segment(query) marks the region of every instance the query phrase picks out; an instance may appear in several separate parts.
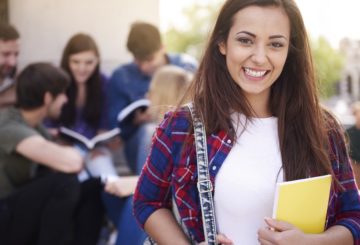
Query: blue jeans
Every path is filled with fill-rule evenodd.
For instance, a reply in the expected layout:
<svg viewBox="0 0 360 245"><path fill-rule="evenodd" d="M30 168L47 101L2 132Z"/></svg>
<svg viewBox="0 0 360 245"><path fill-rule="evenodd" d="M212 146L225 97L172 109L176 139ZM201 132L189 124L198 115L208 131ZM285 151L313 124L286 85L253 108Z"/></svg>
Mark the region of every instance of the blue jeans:
<svg viewBox="0 0 360 245"><path fill-rule="evenodd" d="M142 245L147 235L140 227L137 223L134 216L133 217L132 206L133 196L126 197L122 198L117 197L113 195L103 192L102 196L105 208L107 212L109 218L117 228L118 236L117 235L116 245Z"/></svg>

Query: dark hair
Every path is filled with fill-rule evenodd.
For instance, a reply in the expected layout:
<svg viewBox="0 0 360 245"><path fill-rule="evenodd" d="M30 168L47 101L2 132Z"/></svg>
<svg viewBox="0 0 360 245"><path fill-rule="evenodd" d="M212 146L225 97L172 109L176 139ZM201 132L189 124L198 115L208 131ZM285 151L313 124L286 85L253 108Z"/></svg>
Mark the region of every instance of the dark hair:
<svg viewBox="0 0 360 245"><path fill-rule="evenodd" d="M76 116L76 110L77 84L69 66L70 56L81 52L92 51L100 58L99 52L96 44L94 40L91 36L80 33L73 36L67 43L62 55L61 66L71 77L71 83L66 92L69 101L64 106L59 121L63 123L66 126L71 126L75 122ZM98 128L100 124L101 114L104 102L104 97L102 84L103 82L101 77L99 63L93 73L86 82L86 100L84 108L84 117L88 124L95 128Z"/></svg>
<svg viewBox="0 0 360 245"><path fill-rule="evenodd" d="M6 41L19 39L20 36L18 32L12 25L5 23L0 23L0 40Z"/></svg>
<svg viewBox="0 0 360 245"><path fill-rule="evenodd" d="M160 49L162 44L161 40L161 36L159 31L157 27L149 23L141 22L136 22L132 25L128 36L127 45L128 50L131 52L136 59L142 60L146 59L150 55L151 55Z"/></svg>
<svg viewBox="0 0 360 245"><path fill-rule="evenodd" d="M28 110L35 109L41 107L44 103L44 96L46 92L50 92L54 98L55 97L64 92L69 84L69 78L67 74L59 68L54 66L49 63L35 63L29 65L21 72L17 78L17 84L16 89L17 99L16 106L23 109Z"/></svg>
<svg viewBox="0 0 360 245"><path fill-rule="evenodd" d="M301 14L294 0L229 0L223 5L201 62L193 84L189 91L199 115L203 120L209 134L224 129L235 141L235 132L231 128L230 108L243 114L248 118L255 115L250 105L243 94L242 90L233 80L227 68L225 57L219 52L219 44L226 41L236 13L240 10L251 5L262 6L274 6L283 8L290 20L290 45L287 59L281 74L271 88L270 107L272 114L278 118L279 139L284 171L286 180L293 180L307 177L311 173L323 174L331 172L329 157L327 153L328 144L323 112L319 105L313 65L308 39Z"/></svg>

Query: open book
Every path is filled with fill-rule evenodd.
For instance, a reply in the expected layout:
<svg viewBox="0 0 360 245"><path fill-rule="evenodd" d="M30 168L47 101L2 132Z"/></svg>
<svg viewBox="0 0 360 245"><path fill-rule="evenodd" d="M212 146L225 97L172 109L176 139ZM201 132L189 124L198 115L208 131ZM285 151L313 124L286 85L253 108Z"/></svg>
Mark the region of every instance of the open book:
<svg viewBox="0 0 360 245"><path fill-rule="evenodd" d="M273 211L273 218L279 220L288 222L294 225L305 233L320 233L324 231L327 211L331 184L331 175L326 175L317 177L285 182L277 184L276 188Z"/></svg>
<svg viewBox="0 0 360 245"><path fill-rule="evenodd" d="M59 132L61 135L71 139L72 141L76 141L83 144L84 145L89 149L93 149L98 143L107 141L120 133L120 129L119 128L115 128L111 130L97 135L91 139L89 139L82 135L68 128L64 127L59 127Z"/></svg>
<svg viewBox="0 0 360 245"><path fill-rule="evenodd" d="M138 110L144 111L149 107L150 103L151 102L147 99L140 99L131 103L120 111L117 118L118 122L121 123L127 121L132 121L135 115L135 112Z"/></svg>

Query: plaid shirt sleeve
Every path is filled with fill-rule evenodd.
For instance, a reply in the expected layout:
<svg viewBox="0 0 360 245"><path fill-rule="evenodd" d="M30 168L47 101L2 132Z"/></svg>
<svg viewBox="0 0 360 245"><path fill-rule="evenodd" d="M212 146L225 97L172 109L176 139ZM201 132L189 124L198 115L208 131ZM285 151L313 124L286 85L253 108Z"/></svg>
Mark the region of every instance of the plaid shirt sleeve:
<svg viewBox="0 0 360 245"><path fill-rule="evenodd" d="M345 142L343 133L339 126L334 123L335 125L329 133L330 153L330 158L332 162L332 166L335 176L342 187L335 185L331 193L329 210L327 228L336 225L340 225L344 226L350 230L354 239L354 244L360 245L360 206L359 193L354 178Z"/></svg>
<svg viewBox="0 0 360 245"><path fill-rule="evenodd" d="M158 209L165 208L171 208L171 193L170 189L171 177L173 166L173 162L171 152L172 145L171 136L171 130L167 129L171 120L171 116L167 116L157 129L153 137L151 151L147 159L139 179L138 184L134 196L134 214L137 220L140 224L143 227L150 215Z"/></svg>

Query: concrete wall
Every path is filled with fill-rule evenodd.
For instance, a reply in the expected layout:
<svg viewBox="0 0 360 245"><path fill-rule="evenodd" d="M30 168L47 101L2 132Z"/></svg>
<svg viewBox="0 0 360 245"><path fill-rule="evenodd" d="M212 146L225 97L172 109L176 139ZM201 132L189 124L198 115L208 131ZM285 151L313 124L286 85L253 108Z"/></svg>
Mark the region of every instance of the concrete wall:
<svg viewBox="0 0 360 245"><path fill-rule="evenodd" d="M84 32L93 36L99 47L102 58L102 69L108 75L117 65L128 61L132 58L126 49L126 40L130 24L137 20L141 20L148 21L157 25L159 24L159 0L9 0L9 7L10 23L16 26L21 35L21 53L19 59L19 67L21 68L31 62L38 61L48 61L58 64L61 56L62 51L68 39L74 34L78 32Z"/></svg>

